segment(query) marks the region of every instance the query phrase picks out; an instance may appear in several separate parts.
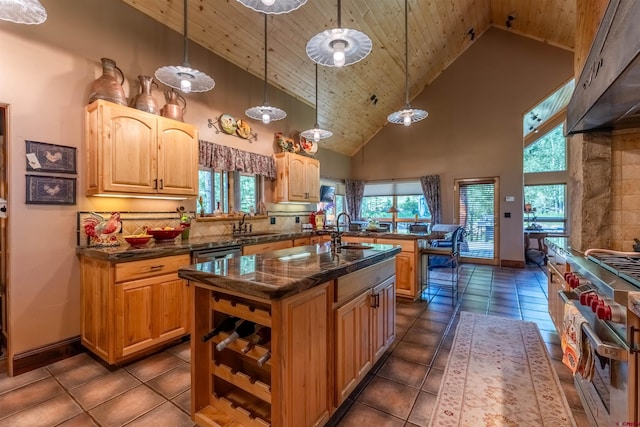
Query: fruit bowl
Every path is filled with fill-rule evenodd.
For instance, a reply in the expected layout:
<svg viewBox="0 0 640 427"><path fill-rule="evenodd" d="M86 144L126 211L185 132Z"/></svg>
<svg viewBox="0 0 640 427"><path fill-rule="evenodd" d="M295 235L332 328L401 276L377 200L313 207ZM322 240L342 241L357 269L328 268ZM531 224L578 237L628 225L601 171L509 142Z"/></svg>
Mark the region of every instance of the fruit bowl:
<svg viewBox="0 0 640 427"><path fill-rule="evenodd" d="M174 239L184 231L184 227L178 227L174 228L168 227L163 228L153 228L147 229L147 233L153 236L153 238L157 241L170 240Z"/></svg>
<svg viewBox="0 0 640 427"><path fill-rule="evenodd" d="M139 235L132 235L124 236L125 241L131 245L132 246L140 246L144 245L149 242L152 237L151 235L141 234Z"/></svg>

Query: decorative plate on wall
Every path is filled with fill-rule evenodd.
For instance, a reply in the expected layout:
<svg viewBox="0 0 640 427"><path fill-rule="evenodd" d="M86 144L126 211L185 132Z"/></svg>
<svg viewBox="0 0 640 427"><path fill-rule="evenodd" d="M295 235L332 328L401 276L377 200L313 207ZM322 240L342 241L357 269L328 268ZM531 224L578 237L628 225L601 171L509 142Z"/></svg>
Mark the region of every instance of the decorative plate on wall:
<svg viewBox="0 0 640 427"><path fill-rule="evenodd" d="M241 138L248 139L251 135L251 128L249 124L245 121L241 119L238 119L236 123L237 126L236 131L237 135L241 137Z"/></svg>
<svg viewBox="0 0 640 427"><path fill-rule="evenodd" d="M236 119L232 116L228 114L222 114L219 119L219 122L222 129L225 133L232 135L235 133L237 128Z"/></svg>
<svg viewBox="0 0 640 427"><path fill-rule="evenodd" d="M316 153L318 149L318 145L317 143L302 136L300 136L300 145L303 151L309 154L314 154Z"/></svg>

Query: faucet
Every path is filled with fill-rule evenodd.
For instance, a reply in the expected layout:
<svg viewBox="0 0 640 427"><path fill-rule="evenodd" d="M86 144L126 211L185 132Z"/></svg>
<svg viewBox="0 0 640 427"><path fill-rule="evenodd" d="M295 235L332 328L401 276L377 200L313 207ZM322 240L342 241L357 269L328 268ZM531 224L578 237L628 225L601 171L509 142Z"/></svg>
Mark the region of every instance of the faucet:
<svg viewBox="0 0 640 427"><path fill-rule="evenodd" d="M344 212L342 212L337 216L336 221L336 225L338 233L340 233L340 220L342 216L346 216L347 220L347 229L344 231L347 231L351 221L351 219L348 213Z"/></svg>
<svg viewBox="0 0 640 427"><path fill-rule="evenodd" d="M238 223L238 227L236 230L236 226L237 225L233 224L233 233L240 233L247 232L247 224L245 224L245 218L249 215L248 213L244 213L241 219ZM252 223L249 230L250 232L252 228Z"/></svg>
<svg viewBox="0 0 640 427"><path fill-rule="evenodd" d="M341 245L341 237L344 232L348 230L348 224L350 224L350 216L346 212L342 212L337 216L336 221L336 232L331 234L331 242L333 247L335 247ZM347 230L345 230L341 232L340 229L340 220L342 216L346 216L347 220Z"/></svg>

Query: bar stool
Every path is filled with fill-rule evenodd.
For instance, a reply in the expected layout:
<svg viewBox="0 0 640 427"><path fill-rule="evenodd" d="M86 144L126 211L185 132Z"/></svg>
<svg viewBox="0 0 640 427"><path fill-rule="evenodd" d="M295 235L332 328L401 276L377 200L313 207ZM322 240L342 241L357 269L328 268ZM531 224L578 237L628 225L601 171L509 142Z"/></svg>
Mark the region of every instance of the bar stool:
<svg viewBox="0 0 640 427"><path fill-rule="evenodd" d="M420 249L421 263L422 288L420 293L421 299L426 286L429 302L431 299L431 288L435 287L439 289L450 287L452 294L452 306L456 304L458 296L458 285L460 258L460 241L462 240L464 229L460 226L452 234L450 247L443 247L431 246ZM445 283L444 281L432 282L430 272L436 267L430 266L430 257L445 257L445 262L440 266L450 268L451 272L450 279L450 283Z"/></svg>

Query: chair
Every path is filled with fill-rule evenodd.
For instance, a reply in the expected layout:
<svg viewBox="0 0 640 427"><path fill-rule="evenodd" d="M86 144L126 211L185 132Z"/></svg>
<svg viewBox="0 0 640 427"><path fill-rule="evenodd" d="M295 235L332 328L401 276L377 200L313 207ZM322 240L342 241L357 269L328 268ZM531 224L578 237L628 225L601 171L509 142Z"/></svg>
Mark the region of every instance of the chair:
<svg viewBox="0 0 640 427"><path fill-rule="evenodd" d="M427 224L410 224L409 227L409 233L429 233L429 225Z"/></svg>
<svg viewBox="0 0 640 427"><path fill-rule="evenodd" d="M422 275L423 279L423 287L426 286L429 300L431 300L431 287L441 288L450 287L452 292L452 305L456 305L458 294L458 285L460 258L460 247L464 234L464 228L459 226L451 233L450 246L447 239L436 239L431 242L432 245L420 250ZM450 283L436 277L432 277L431 271L435 268L441 267L450 268ZM441 260L436 263L431 260Z"/></svg>

